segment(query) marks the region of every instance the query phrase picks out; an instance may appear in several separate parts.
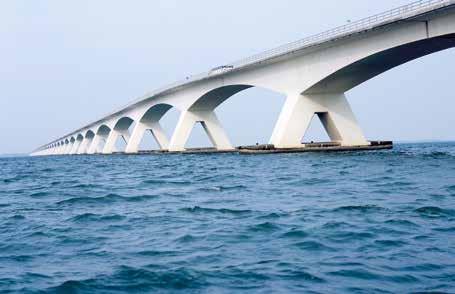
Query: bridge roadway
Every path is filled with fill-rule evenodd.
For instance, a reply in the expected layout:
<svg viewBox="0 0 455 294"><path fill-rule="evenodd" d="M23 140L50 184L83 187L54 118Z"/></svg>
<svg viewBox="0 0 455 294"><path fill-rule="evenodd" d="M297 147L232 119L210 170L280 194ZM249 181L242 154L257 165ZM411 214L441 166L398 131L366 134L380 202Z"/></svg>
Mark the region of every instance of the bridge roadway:
<svg viewBox="0 0 455 294"><path fill-rule="evenodd" d="M422 0L321 33L302 40L279 47L186 79L147 94L116 111L98 120L37 148L31 155L93 154L97 153L110 154L117 152L138 153L140 143L146 131L150 130L161 149L172 152L186 151L185 145L195 124L200 122L217 151L235 150L214 111L217 107L236 93L252 87L260 87L284 94L287 98L273 131L269 144L280 150L302 148L302 139L313 117L317 114L332 142L344 147L357 146L369 146L345 96L345 92L370 79L402 64L435 52L455 47L455 0ZM174 132L169 139L158 122L174 106L181 114ZM127 142L125 150L115 150L116 143L121 137Z"/></svg>

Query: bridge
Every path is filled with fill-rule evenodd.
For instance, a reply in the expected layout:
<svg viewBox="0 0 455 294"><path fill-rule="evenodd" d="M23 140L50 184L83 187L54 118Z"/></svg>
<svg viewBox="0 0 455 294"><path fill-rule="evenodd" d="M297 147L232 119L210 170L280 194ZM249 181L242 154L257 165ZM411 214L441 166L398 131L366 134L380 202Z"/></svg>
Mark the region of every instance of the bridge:
<svg viewBox="0 0 455 294"><path fill-rule="evenodd" d="M252 87L260 87L284 94L287 98L271 136L269 144L276 148L289 149L302 147L302 139L313 117L318 115L331 141L345 147L371 145L364 135L352 111L345 94L349 90L374 77L402 64L439 51L455 47L455 0L422 0L354 22L214 69L208 72L190 77L147 94L116 111L36 149L30 155L111 154L115 152L138 153L140 143L146 131L150 130L162 151L177 152L186 151L185 145L195 124L201 123L215 149L221 151L235 150L215 113L217 107L235 94ZM174 106L182 113L172 136L168 138L160 125L160 119ZM116 143L122 137L126 143L126 150L116 150Z"/></svg>

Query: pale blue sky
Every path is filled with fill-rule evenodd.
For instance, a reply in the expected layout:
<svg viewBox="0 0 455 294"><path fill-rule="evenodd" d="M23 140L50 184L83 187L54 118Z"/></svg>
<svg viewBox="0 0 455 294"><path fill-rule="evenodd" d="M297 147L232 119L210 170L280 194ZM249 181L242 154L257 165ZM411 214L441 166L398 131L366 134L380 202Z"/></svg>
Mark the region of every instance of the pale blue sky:
<svg viewBox="0 0 455 294"><path fill-rule="evenodd" d="M205 0L104 1L51 1L8 0L0 2L0 130L0 153L28 152L36 147L79 127L136 98L149 91L184 77L337 26L409 2L400 0L366 1L362 0L322 1L283 0L279 1L248 0L212 1ZM348 97L368 139L421 140L427 139L444 140L455 139L455 100L453 96L453 78L455 74L455 48L417 60L386 73L350 91ZM284 100L279 94L253 88L235 96L216 111L235 145L267 141ZM165 125L170 133L177 114L172 112L166 119ZM199 129L191 139L193 145L205 142L204 137ZM321 137L319 128L315 127L311 132L311 139ZM261 106L255 113L251 112L259 102Z"/></svg>

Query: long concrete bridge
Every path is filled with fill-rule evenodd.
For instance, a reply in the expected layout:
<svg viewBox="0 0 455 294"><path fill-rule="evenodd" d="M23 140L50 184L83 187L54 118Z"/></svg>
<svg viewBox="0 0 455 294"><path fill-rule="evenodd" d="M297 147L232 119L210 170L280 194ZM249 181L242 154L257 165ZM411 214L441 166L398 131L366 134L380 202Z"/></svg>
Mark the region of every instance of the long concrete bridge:
<svg viewBox="0 0 455 294"><path fill-rule="evenodd" d="M234 150L232 145L215 112L218 106L235 94L251 87L260 87L284 94L287 98L273 132L269 143L278 148L298 148L302 146L302 139L313 117L318 115L331 140L342 146L365 146L369 145L346 99L345 92L370 79L404 63L444 49L455 47L455 0L423 0L351 23L212 70L206 73L191 77L148 94L122 108L98 120L48 143L34 151L32 155L92 154L98 153L109 154L114 152L137 153L144 133L150 130L162 150L173 151L183 151L195 123L201 123L216 150ZM173 106L182 112L172 136L168 138L160 125L160 120ZM126 150L115 150L116 141L122 136L126 143Z"/></svg>

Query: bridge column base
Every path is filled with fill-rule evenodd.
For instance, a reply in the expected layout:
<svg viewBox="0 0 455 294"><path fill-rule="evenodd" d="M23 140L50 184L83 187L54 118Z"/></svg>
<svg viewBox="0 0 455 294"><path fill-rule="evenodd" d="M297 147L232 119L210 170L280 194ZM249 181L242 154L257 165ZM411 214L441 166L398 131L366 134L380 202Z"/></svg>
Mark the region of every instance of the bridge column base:
<svg viewBox="0 0 455 294"><path fill-rule="evenodd" d="M277 148L294 148L302 146L302 140L314 116L318 115L326 131L333 142L337 142L344 146L358 146L369 145L360 128L344 93L331 93L327 94L296 95L288 97L274 130L270 143Z"/></svg>
<svg viewBox="0 0 455 294"><path fill-rule="evenodd" d="M201 123L210 140L216 149L221 150L232 150L234 149L219 121L214 111L209 111L203 110L193 111L187 110L181 114L179 121L170 142L168 150L172 152L179 151L184 151L186 143L190 135L195 123Z"/></svg>

